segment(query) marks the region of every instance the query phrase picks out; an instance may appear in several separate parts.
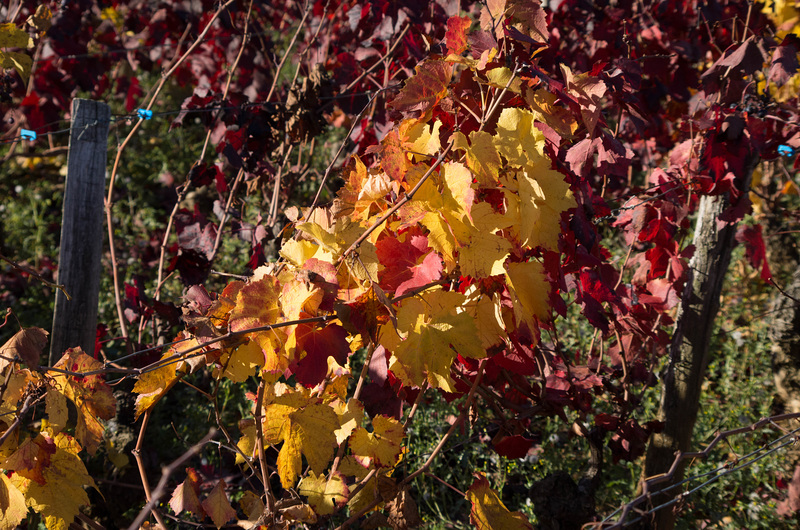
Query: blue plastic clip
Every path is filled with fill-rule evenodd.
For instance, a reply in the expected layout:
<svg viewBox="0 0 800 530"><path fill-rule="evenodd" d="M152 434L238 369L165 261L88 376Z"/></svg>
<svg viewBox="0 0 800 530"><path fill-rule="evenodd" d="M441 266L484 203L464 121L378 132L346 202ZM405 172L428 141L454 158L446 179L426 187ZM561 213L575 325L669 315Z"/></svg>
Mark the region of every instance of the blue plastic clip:
<svg viewBox="0 0 800 530"><path fill-rule="evenodd" d="M151 110L141 109L137 109L137 114L140 119L147 120L151 119L153 115L153 111Z"/></svg>
<svg viewBox="0 0 800 530"><path fill-rule="evenodd" d="M37 136L36 132L31 130L23 129L21 129L20 134L21 138L29 141L33 141L36 140Z"/></svg>
<svg viewBox="0 0 800 530"><path fill-rule="evenodd" d="M791 156L794 152L793 148L789 146L785 145L780 145L778 148L778 154L784 156Z"/></svg>

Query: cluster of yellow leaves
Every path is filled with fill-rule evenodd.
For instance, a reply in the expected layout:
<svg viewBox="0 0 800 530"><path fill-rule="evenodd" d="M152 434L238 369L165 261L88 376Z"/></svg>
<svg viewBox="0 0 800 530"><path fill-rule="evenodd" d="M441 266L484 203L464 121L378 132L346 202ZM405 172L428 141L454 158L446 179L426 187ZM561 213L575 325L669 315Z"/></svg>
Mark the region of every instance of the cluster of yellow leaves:
<svg viewBox="0 0 800 530"><path fill-rule="evenodd" d="M401 451L402 428L396 420L382 416L376 416L372 422L373 432L366 431L362 425L367 420L363 407L357 400L346 401L333 389L326 388L322 397L299 385L291 387L281 383L277 383L266 391L262 403L262 435L265 446L282 444L277 461L278 473L285 488L293 488L302 471L302 461L304 457L312 471L318 475L322 474L333 459L335 449L349 440L351 455L361 468L368 470L372 467L391 468L396 464ZM254 421L245 421L241 427L243 435L238 444L241 452L236 462L241 463L257 458L256 449L257 428Z"/></svg>
<svg viewBox="0 0 800 530"><path fill-rule="evenodd" d="M337 508L348 503L353 511L375 500L375 490L370 490L369 485L361 490L361 495L350 497L347 478L363 479L372 470L378 470L376 476L393 483L386 475L398 464L402 451L403 427L396 419L378 415L371 420L371 431L365 427L368 423L363 407L356 399L346 400L346 388L334 380L320 395L299 385L291 386L279 383L267 388L262 401L261 429L263 446L280 446L277 462L277 469L283 487L288 489L297 486L299 492L306 497L313 513L317 515L329 515ZM236 463L252 464L258 460L257 443L258 430L254 421L250 420L240 424L242 435L237 445L240 452ZM338 447L349 447L349 454L343 458L336 472L327 473ZM282 513L285 518L307 521L308 511L296 512L296 508L290 513ZM302 473L304 459L310 470L297 484ZM339 377L345 382L350 378L347 374Z"/></svg>
<svg viewBox="0 0 800 530"><path fill-rule="evenodd" d="M369 419L359 401L348 397L349 365L334 353L343 332L353 352L367 341L390 352L389 368L403 385L457 391L452 372L455 358L480 359L519 328L527 328L535 337L540 321L549 317L550 286L541 263L529 257L534 249L557 250L562 213L576 205L568 185L544 152L545 138L535 124L542 120L566 138L578 128L577 120L558 106L555 97L544 90L532 90L505 68L495 68L482 76L487 86L518 93L529 108L504 108L487 128L464 134L457 131L444 139L443 124L426 111L430 101L446 97L451 64L459 61L475 71L492 58L476 60L452 56L417 72L435 77L436 90L428 90L421 79L400 105L413 111L419 96L422 117L404 120L370 151L378 162L368 168L360 157L352 157L343 170L344 185L331 207L288 212L293 224L280 250L282 262L259 269L248 282L231 282L204 314L192 316L192 330L137 382L137 415L147 411L186 372L204 364L214 364L216 376L240 382L256 374L265 388L260 403L253 406L254 419L241 421L237 463L258 468L260 446L277 449L277 471L284 489L296 488L308 504L278 509L283 520L310 524L346 505L353 512L400 496L402 490L390 474L402 457L404 429L397 420L379 415ZM475 523L484 528L524 521L506 510L484 479L469 491ZM586 111L580 118L591 128L598 121L597 104L605 88L587 77L566 72L568 91ZM407 281L388 256L401 256L413 268L428 263L425 273L413 279L414 292L392 299L394 290L380 283L387 275L396 281L395 286ZM173 494L173 510L212 515L203 506L190 476ZM241 508L255 520L265 509L260 499L247 494ZM311 357L325 375L304 383L300 365ZM431 280L464 278L474 285L460 293ZM450 155L432 168L433 160L442 152L445 139L451 147ZM220 497L217 511L220 523L229 512ZM510 8L518 19L525 14L513 1ZM370 478L355 494L351 484ZM288 384L278 379L293 375L297 383Z"/></svg>
<svg viewBox="0 0 800 530"><path fill-rule="evenodd" d="M533 330L537 329L537 319L547 318L549 287L540 262L510 260L511 255L535 247L555 250L559 241L561 213L576 205L564 176L551 168L551 162L544 152L544 136L535 126L537 113L524 109L506 108L500 113L494 134L476 130L468 136L456 131L451 138L454 149L463 154L463 161L446 161L421 185L411 201L400 209L396 223L389 221L385 229L391 233L417 223L426 230L430 247L442 257L445 273L457 271L463 276L479 279L499 277L504 279L514 309L504 317L498 300L479 297L469 302L466 296L436 288L399 304L396 321L383 325L380 342L392 353L391 370L406 385L421 386L426 382L433 387L454 391L450 370L456 353L471 358L483 358L486 348L502 341L504 333L523 323ZM433 156L442 147L437 136L442 124L408 120L398 126L400 143L407 149L403 182L386 178L386 189L409 189L418 184L428 166L415 161ZM340 198L342 211L357 213L368 224L386 209L385 197L370 197L370 207L362 205L357 198L369 180L381 178L376 169L371 175L358 161ZM502 194L502 205L475 199L489 189ZM480 302L482 314L491 318L479 318L476 306Z"/></svg>
<svg viewBox="0 0 800 530"><path fill-rule="evenodd" d="M19 360L35 368L46 341L46 331L30 328L21 331L2 347L3 364L0 368L0 377L7 383L0 402L0 499L0 530L13 529L26 517L29 508L41 514L48 530L59 530L68 528L81 507L90 503L84 487L95 485L78 454L85 448L90 455L95 453L103 439L103 421L115 416L116 406L111 389L101 378L102 364L76 348L68 350L54 367L54 375L49 377L35 369L22 369ZM37 401L43 401L46 418L42 418L39 432L26 432L14 418ZM72 403L77 412L74 437L64 432L68 425L68 402Z"/></svg>
<svg viewBox="0 0 800 530"><path fill-rule="evenodd" d="M762 10L773 20L778 30L776 36L779 40L791 33L800 34L800 3L796 0L768 0L763 2Z"/></svg>
<svg viewBox="0 0 800 530"><path fill-rule="evenodd" d="M13 23L0 24L0 48L8 48L29 49L35 44L27 31L19 28ZM26 84L30 76L32 65L32 59L27 53L0 50L0 68L14 68L18 73ZM27 22L36 31L43 35L50 28L52 13L47 6L42 5L38 7L34 15L29 18Z"/></svg>
<svg viewBox="0 0 800 530"><path fill-rule="evenodd" d="M336 280L333 266L328 264L328 270L323 266L320 273L288 266L276 277L263 268L247 283L239 281L231 282L203 316L197 317L205 322L201 330L206 337L181 332L177 340L155 365L139 377L134 389L138 395L136 403L136 417L152 408L165 393L186 373L191 373L203 366L214 365L217 377L224 377L239 383L256 374L269 374L274 382L291 364L304 358L310 341L306 328L283 323L321 315L320 307ZM237 335L227 340L217 340L229 332ZM305 261L306 267L318 261L310 259Z"/></svg>

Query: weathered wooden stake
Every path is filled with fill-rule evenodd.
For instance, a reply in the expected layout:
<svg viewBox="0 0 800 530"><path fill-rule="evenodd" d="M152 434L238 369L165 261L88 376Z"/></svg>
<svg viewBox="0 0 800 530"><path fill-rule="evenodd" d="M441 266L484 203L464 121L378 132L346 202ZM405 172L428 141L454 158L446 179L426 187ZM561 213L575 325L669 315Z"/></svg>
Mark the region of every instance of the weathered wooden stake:
<svg viewBox="0 0 800 530"><path fill-rule="evenodd" d="M105 103L75 98L72 107L72 126L69 143L68 168L63 205L63 214L58 271L58 283L64 285L72 300L67 299L61 291L57 291L52 333L49 363L53 365L67 348L79 346L90 355L94 352L101 268L101 257L103 241L103 205L107 156L107 139L110 117L110 108Z"/></svg>

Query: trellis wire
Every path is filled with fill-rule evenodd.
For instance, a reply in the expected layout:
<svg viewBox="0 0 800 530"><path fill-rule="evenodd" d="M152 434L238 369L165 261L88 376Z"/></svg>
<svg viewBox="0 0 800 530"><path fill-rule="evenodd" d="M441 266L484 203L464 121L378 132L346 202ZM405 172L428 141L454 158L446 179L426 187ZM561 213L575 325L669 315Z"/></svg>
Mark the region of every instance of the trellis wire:
<svg viewBox="0 0 800 530"><path fill-rule="evenodd" d="M680 461L692 458L706 459L714 447L721 441L731 436L754 431L768 425L778 426L774 422L800 418L800 413L790 413L761 419L750 425L722 432L716 435L705 449L699 452L677 453L668 473L645 479L643 486L644 492L640 495L611 513L600 523L589 523L585 528L609 530L627 527L644 520L646 516L678 503L692 494L711 484L720 478L747 467L768 456L791 445L797 445L800 427L786 433L782 436L754 450L733 462L707 472L694 475L656 492L651 492L650 488L657 484L671 480L676 474ZM686 484L710 476L711 478L663 503L645 510L636 507L647 501L651 501L651 495L669 492ZM626 520L632 510L639 516L632 520ZM618 514L620 514L615 522L610 520Z"/></svg>

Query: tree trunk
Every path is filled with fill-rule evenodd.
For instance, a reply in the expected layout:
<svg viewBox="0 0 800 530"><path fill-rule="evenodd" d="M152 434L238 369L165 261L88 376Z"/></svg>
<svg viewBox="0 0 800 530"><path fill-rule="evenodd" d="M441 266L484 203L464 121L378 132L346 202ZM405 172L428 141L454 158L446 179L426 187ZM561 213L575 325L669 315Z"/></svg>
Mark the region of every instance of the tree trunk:
<svg viewBox="0 0 800 530"><path fill-rule="evenodd" d="M720 303L720 295L735 243L736 224L729 224L718 230L718 219L730 202L728 196L703 196L700 203L693 241L695 252L689 264L688 275L681 301L678 307L669 363L663 385L659 414L659 419L665 423L664 431L654 435L649 444L643 471L643 479L668 472L676 456L676 452L689 450L699 407L699 400L709 358L709 345ZM672 530L676 516L672 509L666 508L653 514L654 527L660 530ZM742 190L749 190L752 173L758 159L752 156L745 166ZM677 491L653 496L653 505L657 506L671 499ZM660 484L657 489L662 489L682 479L685 465L680 465L672 481Z"/></svg>

